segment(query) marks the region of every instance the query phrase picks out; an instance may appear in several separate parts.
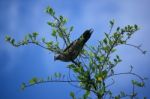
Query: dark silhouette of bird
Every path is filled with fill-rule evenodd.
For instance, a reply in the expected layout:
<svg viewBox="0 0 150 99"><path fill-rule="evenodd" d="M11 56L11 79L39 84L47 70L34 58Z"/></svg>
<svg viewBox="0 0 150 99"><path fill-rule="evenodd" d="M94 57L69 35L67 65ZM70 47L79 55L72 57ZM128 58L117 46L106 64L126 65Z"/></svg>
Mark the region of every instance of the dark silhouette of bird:
<svg viewBox="0 0 150 99"><path fill-rule="evenodd" d="M86 30L79 38L75 40L68 46L64 49L62 53L61 53L56 56L54 56L54 60L60 60L65 62L74 61L77 57L83 48L85 44L89 39L90 38L92 33L93 33L93 29L88 29L90 30Z"/></svg>

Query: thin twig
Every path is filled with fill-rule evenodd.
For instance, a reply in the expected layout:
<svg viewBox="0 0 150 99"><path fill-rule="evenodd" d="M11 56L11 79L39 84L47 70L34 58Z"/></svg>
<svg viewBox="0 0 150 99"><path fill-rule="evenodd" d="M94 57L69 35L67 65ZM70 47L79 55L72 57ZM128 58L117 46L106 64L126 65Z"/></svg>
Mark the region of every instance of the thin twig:
<svg viewBox="0 0 150 99"><path fill-rule="evenodd" d="M86 82L84 81L72 80L51 80L49 81L50 80L46 81L36 82L35 84L31 84L24 86L26 87L30 87L38 84L51 83L49 82L54 83L52 82L57 83L64 83L68 82L68 83L72 82L76 83L81 82Z"/></svg>
<svg viewBox="0 0 150 99"><path fill-rule="evenodd" d="M48 50L50 49L38 43L31 41L26 42L28 43L35 44L47 50ZM19 43L12 45L17 47L23 45L22 42L19 42Z"/></svg>
<svg viewBox="0 0 150 99"><path fill-rule="evenodd" d="M111 86L115 83L114 79L112 79L112 82L108 85L105 87L107 88Z"/></svg>
<svg viewBox="0 0 150 99"><path fill-rule="evenodd" d="M119 35L111 46L104 60L102 66L102 70L104 66L111 52L118 40L120 36ZM99 67L99 71L102 71L100 69Z"/></svg>
<svg viewBox="0 0 150 99"><path fill-rule="evenodd" d="M140 51L144 54L146 54L146 51L145 51L140 48L141 46L142 45L137 46L132 44L123 44L126 45L131 46L138 49Z"/></svg>
<svg viewBox="0 0 150 99"><path fill-rule="evenodd" d="M52 16L58 22L58 27L57 27L62 34L62 37L67 47L70 44L70 41L69 38L66 36L66 33L62 30L60 26L61 24L60 20L56 16L52 15ZM66 37L69 43L69 44L67 42L65 38ZM65 36L64 36L65 35Z"/></svg>
<svg viewBox="0 0 150 99"><path fill-rule="evenodd" d="M144 78L143 78L135 73L130 72L126 72L124 73L119 73L111 75L110 74L107 78L113 77L113 76L126 75L133 75L137 77L144 83Z"/></svg>

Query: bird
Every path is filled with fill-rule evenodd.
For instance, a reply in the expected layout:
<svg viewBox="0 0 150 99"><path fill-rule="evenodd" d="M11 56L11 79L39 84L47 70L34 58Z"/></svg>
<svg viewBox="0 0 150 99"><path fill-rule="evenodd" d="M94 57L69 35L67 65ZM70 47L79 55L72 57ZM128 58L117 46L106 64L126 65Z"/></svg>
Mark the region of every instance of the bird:
<svg viewBox="0 0 150 99"><path fill-rule="evenodd" d="M93 29L89 29L85 31L84 32L79 38L75 40L63 50L64 51L56 56L54 56L54 60L59 60L65 62L67 62L74 61L82 50L85 44L89 39L90 38L92 33L93 33Z"/></svg>

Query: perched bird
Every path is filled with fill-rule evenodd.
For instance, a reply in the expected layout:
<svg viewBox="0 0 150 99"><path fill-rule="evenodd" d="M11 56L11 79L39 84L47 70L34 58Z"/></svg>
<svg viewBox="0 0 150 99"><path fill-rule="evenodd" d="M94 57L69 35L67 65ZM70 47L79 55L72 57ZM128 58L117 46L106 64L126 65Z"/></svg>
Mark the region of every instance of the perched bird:
<svg viewBox="0 0 150 99"><path fill-rule="evenodd" d="M88 41L90 37L93 32L93 30L91 29L87 30L79 37L79 38L74 41L68 46L63 50L63 53L59 54L56 56L54 56L54 60L60 60L65 62L74 61L74 58L75 60L81 51L86 42Z"/></svg>

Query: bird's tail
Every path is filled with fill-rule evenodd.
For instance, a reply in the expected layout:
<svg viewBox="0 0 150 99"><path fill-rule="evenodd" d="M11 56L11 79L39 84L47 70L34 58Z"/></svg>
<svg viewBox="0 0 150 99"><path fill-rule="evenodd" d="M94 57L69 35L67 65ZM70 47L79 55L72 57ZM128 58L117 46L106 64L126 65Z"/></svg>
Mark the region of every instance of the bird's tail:
<svg viewBox="0 0 150 99"><path fill-rule="evenodd" d="M88 41L92 34L94 30L92 29L88 29L90 30L86 30L82 35L83 39L83 42L84 44Z"/></svg>

